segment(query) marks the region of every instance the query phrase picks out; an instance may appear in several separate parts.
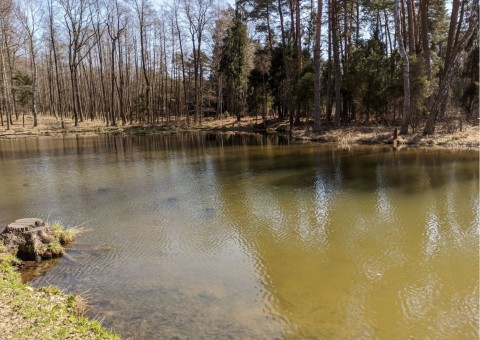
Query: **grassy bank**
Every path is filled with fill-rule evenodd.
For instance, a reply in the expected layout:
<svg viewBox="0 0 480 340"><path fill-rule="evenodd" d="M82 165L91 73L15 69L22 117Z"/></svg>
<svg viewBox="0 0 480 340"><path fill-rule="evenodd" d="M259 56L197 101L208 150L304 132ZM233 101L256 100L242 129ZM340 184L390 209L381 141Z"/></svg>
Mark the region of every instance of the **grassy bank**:
<svg viewBox="0 0 480 340"><path fill-rule="evenodd" d="M260 119L257 120L253 117L245 117L239 122L233 117L221 119L204 119L201 125L187 126L184 121L163 122L156 126L138 124L113 127L106 127L104 121L98 120L81 122L76 128L70 119L65 120L65 129L61 128L60 120L47 116L39 116L37 128L32 128L33 120L32 116L26 116L25 127L19 122L14 125L11 130L7 131L5 126L0 126L0 138L19 138L45 136L62 136L66 134L96 135L101 134L146 135L186 131L213 131L253 133L260 132L264 133ZM338 144L343 147L350 145L381 144L393 144L393 130L399 126L389 126L372 123L367 125L358 123L353 123L345 127L337 128L331 127L319 133L313 132L311 124L302 123L289 132L288 121L275 119L268 122L266 134L275 134L290 135L296 142L313 142ZM480 126L464 124L461 128L452 129L449 125L439 123L436 130L436 134L432 136L423 136L421 127L416 131L420 131L397 137L396 145L401 146L440 147L459 149L466 148L478 148L480 144Z"/></svg>
<svg viewBox="0 0 480 340"><path fill-rule="evenodd" d="M86 304L83 298L72 294L68 294L53 286L34 289L23 283L18 268L20 261L12 254L7 252L4 245L0 243L0 338L5 339L121 339L116 335L103 328L99 322L91 320L85 317Z"/></svg>

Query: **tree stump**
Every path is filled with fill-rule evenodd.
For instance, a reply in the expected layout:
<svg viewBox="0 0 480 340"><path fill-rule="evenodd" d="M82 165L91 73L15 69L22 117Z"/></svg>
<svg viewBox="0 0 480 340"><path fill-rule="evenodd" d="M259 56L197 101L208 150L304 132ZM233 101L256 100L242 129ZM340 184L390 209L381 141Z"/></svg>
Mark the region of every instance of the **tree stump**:
<svg viewBox="0 0 480 340"><path fill-rule="evenodd" d="M5 245L8 251L16 253L19 258L23 260L34 260L38 262L43 258L49 258L57 256L62 253L58 251L60 246L59 244L54 244L55 240L55 236L42 219L36 218L22 218L10 223L0 235L0 239Z"/></svg>

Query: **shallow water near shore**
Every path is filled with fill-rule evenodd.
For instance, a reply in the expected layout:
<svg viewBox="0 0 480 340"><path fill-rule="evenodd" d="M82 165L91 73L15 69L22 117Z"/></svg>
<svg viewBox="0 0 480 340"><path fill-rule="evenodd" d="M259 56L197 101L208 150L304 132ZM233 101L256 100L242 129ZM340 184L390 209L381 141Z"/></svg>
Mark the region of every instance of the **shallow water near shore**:
<svg viewBox="0 0 480 340"><path fill-rule="evenodd" d="M0 226L22 217L33 216L87 229L52 269L27 271L23 275L34 286L54 285L86 296L92 306L89 313L125 337L136 339L205 338L267 339L278 338L451 338L478 339L479 305L479 163L478 151L407 149L393 151L388 147L353 147L345 151L333 145L289 144L287 140L257 135L196 133L146 136L103 136L68 138L42 138L0 141Z"/></svg>

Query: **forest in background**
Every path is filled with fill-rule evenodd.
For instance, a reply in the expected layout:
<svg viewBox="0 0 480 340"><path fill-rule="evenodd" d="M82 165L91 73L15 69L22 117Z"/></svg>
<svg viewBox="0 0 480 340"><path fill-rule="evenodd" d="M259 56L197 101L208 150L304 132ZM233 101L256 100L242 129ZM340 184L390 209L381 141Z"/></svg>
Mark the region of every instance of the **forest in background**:
<svg viewBox="0 0 480 340"><path fill-rule="evenodd" d="M36 127L38 114L54 116L64 125L65 119L73 119L75 126L86 120L102 119L107 126L131 124L159 124L163 122L182 122L188 126L201 124L203 119L236 116L238 120L247 115L261 117L264 129L272 118L288 120L291 128L311 121L315 131L357 123L399 125L401 133L420 131L432 135L439 120L455 130L467 122L478 124L479 61L478 30L478 1L472 0L238 0L231 6L211 0L187 0L156 2L149 0L2 0L0 6L0 124L10 130L12 124L24 124L24 114L31 114Z"/></svg>

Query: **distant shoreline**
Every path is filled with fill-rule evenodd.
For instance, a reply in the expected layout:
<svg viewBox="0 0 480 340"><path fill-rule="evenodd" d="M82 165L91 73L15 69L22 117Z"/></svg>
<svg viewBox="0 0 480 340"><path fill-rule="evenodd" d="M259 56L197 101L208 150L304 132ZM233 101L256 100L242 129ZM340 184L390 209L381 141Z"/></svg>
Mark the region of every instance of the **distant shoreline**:
<svg viewBox="0 0 480 340"><path fill-rule="evenodd" d="M187 126L184 121L177 122L173 120L155 125L139 124L129 124L122 126L106 127L104 121L98 120L81 122L76 128L70 119L65 120L65 129L61 129L60 120L52 117L38 116L39 126L33 129L33 120L32 116L26 116L26 128L22 126L20 122L16 122L8 132L5 126L0 126L0 139L15 139L37 137L50 137L70 135L97 135L108 134L131 135L151 135L167 133L198 132L198 131L209 132L258 133L291 137L294 142L303 143L313 142L337 144L341 147L346 148L352 145L391 145L399 148L407 146L412 147L439 147L453 149L475 149L480 147L480 127L466 124L462 127L462 132L459 127L453 132L439 126L435 135L429 136L424 136L420 127L415 134L411 132L407 135L399 135L395 142L393 138L394 131L399 126L389 126L373 124L351 124L345 127L335 128L327 128L319 133L313 132L311 124L303 123L289 131L288 120L269 120L266 131L262 128L261 120L254 117L246 117L239 121L232 117L221 119L204 119L201 125L193 125Z"/></svg>

